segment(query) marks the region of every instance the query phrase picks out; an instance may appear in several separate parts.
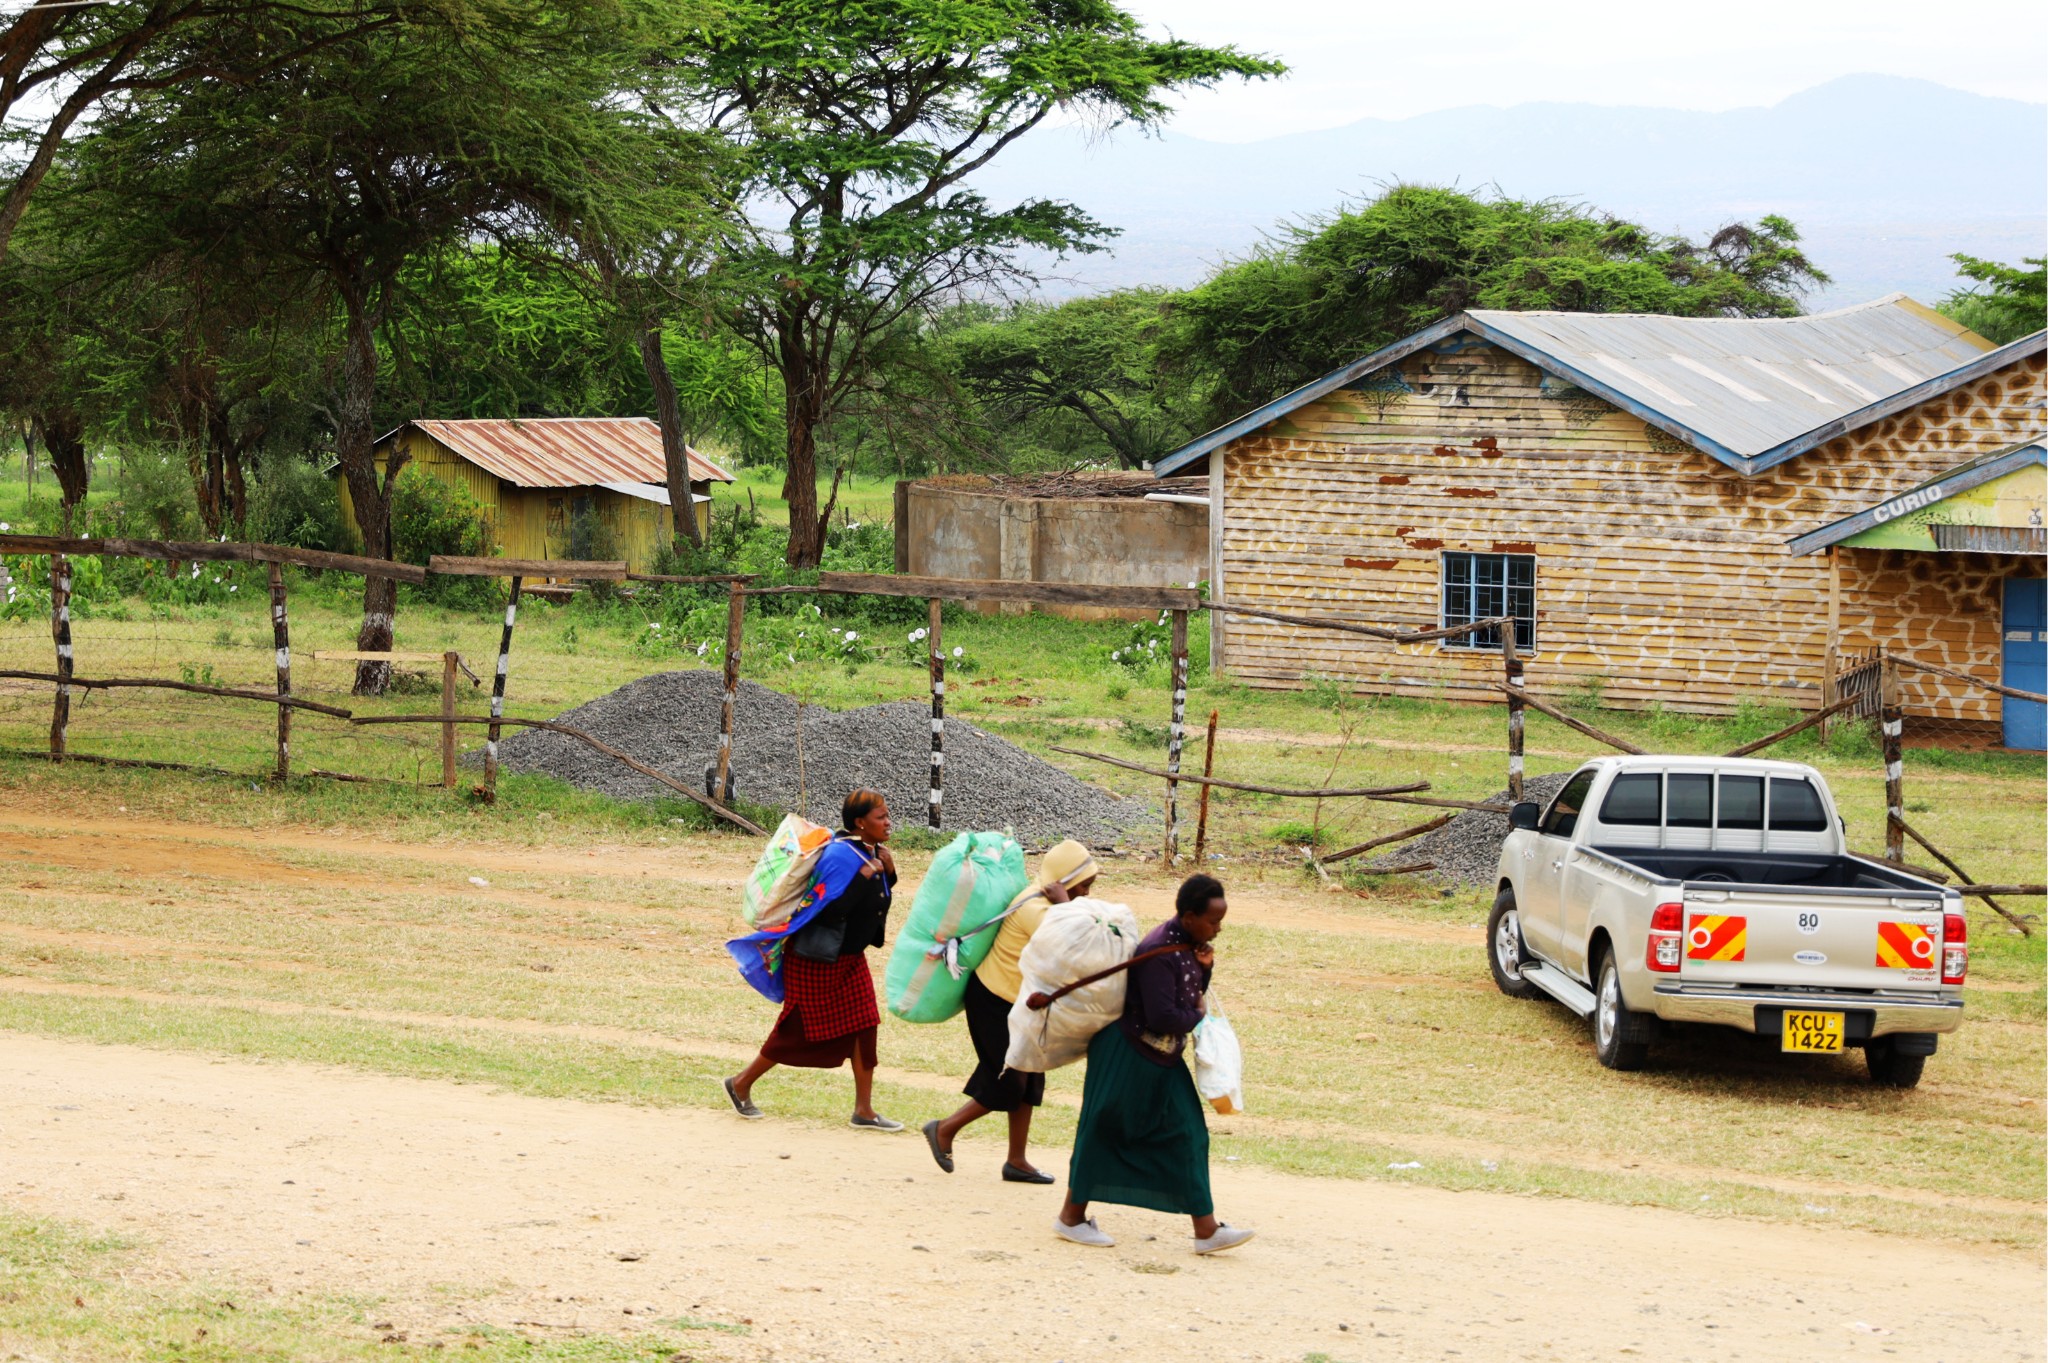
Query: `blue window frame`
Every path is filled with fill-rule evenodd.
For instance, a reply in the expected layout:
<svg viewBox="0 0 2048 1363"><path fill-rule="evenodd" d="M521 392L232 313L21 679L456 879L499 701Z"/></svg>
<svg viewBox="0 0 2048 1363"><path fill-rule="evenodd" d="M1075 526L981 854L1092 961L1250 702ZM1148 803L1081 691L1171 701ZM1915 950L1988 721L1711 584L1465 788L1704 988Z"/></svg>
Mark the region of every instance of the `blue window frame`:
<svg viewBox="0 0 2048 1363"><path fill-rule="evenodd" d="M1535 557L1524 555L1447 552L1442 555L1441 625L1446 628L1488 618L1511 616L1515 622L1517 651L1533 654L1536 648L1534 592L1535 584ZM1501 643L1498 627L1491 627L1444 640L1446 648L1499 650Z"/></svg>

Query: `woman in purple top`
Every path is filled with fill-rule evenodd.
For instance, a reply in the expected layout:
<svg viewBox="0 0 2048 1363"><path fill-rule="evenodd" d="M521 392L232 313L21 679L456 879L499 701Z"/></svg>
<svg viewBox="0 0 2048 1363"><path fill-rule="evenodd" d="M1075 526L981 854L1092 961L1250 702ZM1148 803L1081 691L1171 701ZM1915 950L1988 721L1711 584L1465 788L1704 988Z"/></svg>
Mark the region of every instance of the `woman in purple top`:
<svg viewBox="0 0 2048 1363"><path fill-rule="evenodd" d="M1217 1221L1209 1186L1207 1130L1203 1107L1183 1056L1188 1036L1205 1017L1204 998L1215 962L1211 944L1221 930L1228 910L1223 888L1213 876L1190 876L1177 892L1175 917L1152 931L1138 945L1133 958L1160 953L1129 968L1125 1008L1118 1023L1099 1031L1091 1043L1065 1203L1055 1223L1055 1233L1072 1242L1101 1248L1115 1243L1086 1212L1091 1201L1105 1201L1191 1216L1196 1253L1208 1254L1235 1247L1252 1238L1253 1232Z"/></svg>

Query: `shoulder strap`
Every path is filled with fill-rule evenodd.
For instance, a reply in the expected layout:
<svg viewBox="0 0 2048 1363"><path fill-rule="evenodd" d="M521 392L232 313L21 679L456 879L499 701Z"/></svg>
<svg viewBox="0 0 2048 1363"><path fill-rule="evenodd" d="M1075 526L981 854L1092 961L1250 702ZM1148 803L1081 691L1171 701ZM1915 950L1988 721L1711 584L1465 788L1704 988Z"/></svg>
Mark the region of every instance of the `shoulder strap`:
<svg viewBox="0 0 2048 1363"><path fill-rule="evenodd" d="M1027 1007L1035 1011L1046 1009L1054 1002L1070 993L1132 967L1139 963L1170 954L1193 951L1192 945L1182 943L1157 948L1138 954L1127 960L1068 984L1050 993L1034 992L1027 1000Z"/></svg>

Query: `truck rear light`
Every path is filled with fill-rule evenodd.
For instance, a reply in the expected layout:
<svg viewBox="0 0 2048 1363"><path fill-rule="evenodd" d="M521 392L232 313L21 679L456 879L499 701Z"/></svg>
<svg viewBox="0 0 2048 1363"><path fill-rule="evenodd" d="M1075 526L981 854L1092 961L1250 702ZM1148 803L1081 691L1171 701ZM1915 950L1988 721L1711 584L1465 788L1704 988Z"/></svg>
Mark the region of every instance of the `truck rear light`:
<svg viewBox="0 0 2048 1363"><path fill-rule="evenodd" d="M1681 967L1683 932L1683 906L1677 902L1658 905L1653 913L1646 941L1645 966L1649 971L1661 973L1677 973Z"/></svg>
<svg viewBox="0 0 2048 1363"><path fill-rule="evenodd" d="M1968 963L1967 922L1963 914L1947 914L1944 918L1941 975L1942 984L1962 985L1965 981Z"/></svg>

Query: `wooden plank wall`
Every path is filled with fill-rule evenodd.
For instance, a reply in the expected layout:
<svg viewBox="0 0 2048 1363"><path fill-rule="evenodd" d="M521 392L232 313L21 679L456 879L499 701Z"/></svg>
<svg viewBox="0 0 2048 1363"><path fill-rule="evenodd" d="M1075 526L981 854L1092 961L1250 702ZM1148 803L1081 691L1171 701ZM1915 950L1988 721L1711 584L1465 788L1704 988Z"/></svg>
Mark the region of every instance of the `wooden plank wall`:
<svg viewBox="0 0 2048 1363"><path fill-rule="evenodd" d="M1221 574L1230 599L1414 629L1437 625L1441 553L1456 550L1533 553L1537 560L1538 647L1527 661L1528 684L1538 692L1596 684L1605 703L1717 713L1750 698L1809 709L1817 705L1826 644L1826 559L1786 554L1785 541L1973 456L2038 433L2043 363L2037 356L1757 476L1748 478L1496 347L1465 338L1313 403L1225 449ZM1291 685L1310 675L1345 678L1364 690L1492 700L1499 658L1430 644L1395 646L1246 619L1228 622L1227 669L1252 685ZM1910 620L1931 637L1955 633L1958 615L1930 616L1918 597L1896 610L1876 578L1860 597L1870 643L1891 638ZM1996 658L1996 612L1963 622L1971 638L1959 656Z"/></svg>

